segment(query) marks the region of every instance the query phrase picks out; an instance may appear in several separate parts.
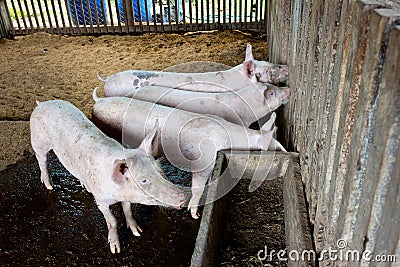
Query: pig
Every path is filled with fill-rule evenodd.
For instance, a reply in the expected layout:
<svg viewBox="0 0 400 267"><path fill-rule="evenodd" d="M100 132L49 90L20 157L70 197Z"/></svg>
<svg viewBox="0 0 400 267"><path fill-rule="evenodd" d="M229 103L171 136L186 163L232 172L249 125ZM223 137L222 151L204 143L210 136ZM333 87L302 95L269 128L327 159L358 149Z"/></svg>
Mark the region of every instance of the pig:
<svg viewBox="0 0 400 267"><path fill-rule="evenodd" d="M41 180L49 191L53 189L47 166L47 152L52 149L60 161L73 176L77 178L86 189L93 194L97 205L104 216L108 227L108 239L112 253L119 253L121 249L117 232L117 222L108 206L121 201L127 225L135 236L140 236L141 229L132 216L131 203L139 203L149 205L159 205L180 208L185 204L187 198L183 190L166 180L158 163L151 155L154 149L154 141L157 137L158 121L153 121L154 128L143 138L137 149L126 149L115 140L108 137L102 132L77 108L68 102L60 100L54 100L39 103L32 113L30 120L31 143L40 167L41 175Z"/></svg>
<svg viewBox="0 0 400 267"><path fill-rule="evenodd" d="M282 105L287 103L291 90L287 87L280 89L278 87L267 84L255 90L254 85L248 86L240 90L231 92L221 93L210 93L187 91L179 90L166 87L154 86L148 86L140 88L126 95L127 97L163 105L202 114L207 114L219 116L230 122L248 127L254 122L262 118Z"/></svg>
<svg viewBox="0 0 400 267"><path fill-rule="evenodd" d="M97 76L100 81L105 82L104 89L105 96L123 96L130 92L143 86L149 86L147 85L170 87L178 89L193 91L214 92L218 92L235 91L255 83L277 83L287 78L288 74L288 67L284 65L279 65L263 61L254 60L252 53L251 45L249 43L246 53L246 58L253 58L250 60L246 60L244 63L225 71L221 71L202 73L180 73L157 71L127 70L103 78L98 72Z"/></svg>
<svg viewBox="0 0 400 267"><path fill-rule="evenodd" d="M193 218L198 219L197 210L204 187L212 173L218 151L227 149L236 150L277 150L286 151L280 143L272 137L277 128L275 126L271 131L276 115L272 114L271 119L259 131L249 129L239 125L231 123L217 116L204 115L177 109L139 100L122 97L114 97L100 98L96 96L96 88L93 93L94 104L92 114L95 121L99 123L122 133L122 142L126 145L135 146L141 142L149 128L156 120L160 120L160 133L157 140L158 148L154 156L159 157L163 156L177 167L189 167L192 174L192 196L188 206Z"/></svg>
<svg viewBox="0 0 400 267"><path fill-rule="evenodd" d="M252 51L252 46L248 43L246 50L245 62L252 62L256 66L256 70L254 72L257 82L262 83L269 83L273 84L278 85L287 81L289 74L289 70L287 65L282 65L276 64L272 65L273 66L265 64L269 62L263 61L259 61L254 59Z"/></svg>

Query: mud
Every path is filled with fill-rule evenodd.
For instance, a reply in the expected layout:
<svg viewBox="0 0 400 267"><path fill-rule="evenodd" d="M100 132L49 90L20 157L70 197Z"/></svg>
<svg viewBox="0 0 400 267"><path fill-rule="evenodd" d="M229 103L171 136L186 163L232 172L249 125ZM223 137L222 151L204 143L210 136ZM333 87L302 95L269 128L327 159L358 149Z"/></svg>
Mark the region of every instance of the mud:
<svg viewBox="0 0 400 267"><path fill-rule="evenodd" d="M279 178L272 180L267 180L254 192L248 192L250 179L242 179L228 195L229 200L228 205L229 209L227 213L223 243L220 252L221 257L220 262L220 266L228 267L255 266L287 266L286 262L278 260L276 253L270 258L268 253L266 258L261 260L257 257L258 252L265 249L266 246L268 251L277 251L286 249L285 238L285 228L283 198L283 179ZM262 259L266 254L260 253Z"/></svg>
<svg viewBox="0 0 400 267"><path fill-rule="evenodd" d="M117 204L110 206L119 223L118 229L122 250L120 254L113 255L110 251L107 239L107 227L103 216L96 206L93 196L80 186L79 181L69 174L52 152L49 156L50 161L49 168L54 186L54 190L48 191L40 181L40 172L35 157L30 157L25 161L17 164L0 173L0 226L0 266L138 266L188 266L194 246L200 220L193 220L188 212L184 210L164 209L158 207L132 204L134 217L143 230L142 237L135 237L126 226L121 206ZM190 173L175 169L170 165L163 162L163 168L174 183L190 185Z"/></svg>

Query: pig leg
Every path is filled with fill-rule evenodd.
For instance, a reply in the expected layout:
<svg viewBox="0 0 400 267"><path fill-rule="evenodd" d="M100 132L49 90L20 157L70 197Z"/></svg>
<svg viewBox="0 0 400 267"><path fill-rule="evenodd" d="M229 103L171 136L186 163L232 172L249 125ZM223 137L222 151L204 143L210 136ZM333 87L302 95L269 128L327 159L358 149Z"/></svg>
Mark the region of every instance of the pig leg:
<svg viewBox="0 0 400 267"><path fill-rule="evenodd" d="M108 240L110 244L110 248L112 253L114 254L115 252L119 253L120 251L120 245L117 230L117 221L109 208L109 204L107 203L98 202L98 207L103 214L105 218L107 224L108 230Z"/></svg>
<svg viewBox="0 0 400 267"><path fill-rule="evenodd" d="M197 212L200 200L206 184L208 179L210 175L210 173L201 172L199 173L193 173L192 176L192 196L188 205L188 209L190 209L191 214L192 218L197 219L199 218L199 214Z"/></svg>
<svg viewBox="0 0 400 267"><path fill-rule="evenodd" d="M199 204L206 184L209 178L212 174L215 163L215 158L213 164L210 164L210 166L200 172L193 172L192 175L192 196L188 205L188 209L190 209L191 214L192 218L197 219L199 218L199 214L197 212Z"/></svg>
<svg viewBox="0 0 400 267"><path fill-rule="evenodd" d="M273 112L272 113L269 120L261 127L261 130L268 131L269 131L273 130L274 126L273 128L276 118L276 114L277 113Z"/></svg>
<svg viewBox="0 0 400 267"><path fill-rule="evenodd" d="M35 139L33 135L32 136L32 147L35 153L35 155L37 159L41 173L41 180L45 185L48 190L52 190L54 188L53 187L50 181L48 169L48 160L47 155L50 147L43 142L39 142L38 140L33 140Z"/></svg>
<svg viewBox="0 0 400 267"><path fill-rule="evenodd" d="M132 215L131 204L131 203L127 201L123 201L122 204L122 205L126 220L127 228L130 228L134 236L140 236L140 233L138 232L142 232L142 229L140 228L135 220Z"/></svg>

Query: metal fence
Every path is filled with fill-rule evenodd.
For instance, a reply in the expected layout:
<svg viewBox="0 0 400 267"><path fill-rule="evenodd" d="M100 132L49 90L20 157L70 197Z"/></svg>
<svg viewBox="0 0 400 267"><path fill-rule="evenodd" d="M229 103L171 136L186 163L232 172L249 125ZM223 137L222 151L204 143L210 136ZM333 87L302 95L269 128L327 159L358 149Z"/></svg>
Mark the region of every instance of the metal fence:
<svg viewBox="0 0 400 267"><path fill-rule="evenodd" d="M282 127L286 135L287 145L300 153L303 182L309 206L309 211L314 230L313 236L317 251L337 250L337 259L332 266L359 266L362 262L343 259L340 264L339 252L359 253L372 252L372 260L378 260L375 256L386 255L380 266L396 266L388 256L395 255L400 260L400 125L400 21L399 2L393 4L394 9L386 5L397 1L315 0L310 1L298 0L270 0L268 10L268 28L270 61L289 64L291 95L290 105L284 109ZM332 264L332 259L326 253L321 266ZM368 261L363 261L364 266L369 266Z"/></svg>
<svg viewBox="0 0 400 267"><path fill-rule="evenodd" d="M264 22L266 0L28 0L0 0L0 36L28 34L41 31L57 34L91 34L114 33L152 32L187 31L238 29L264 29Z"/></svg>

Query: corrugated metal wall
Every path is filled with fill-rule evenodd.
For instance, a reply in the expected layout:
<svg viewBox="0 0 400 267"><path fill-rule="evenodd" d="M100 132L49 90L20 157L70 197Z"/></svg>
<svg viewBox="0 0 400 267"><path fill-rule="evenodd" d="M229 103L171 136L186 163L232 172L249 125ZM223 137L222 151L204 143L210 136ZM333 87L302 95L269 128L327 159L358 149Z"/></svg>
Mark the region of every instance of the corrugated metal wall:
<svg viewBox="0 0 400 267"><path fill-rule="evenodd" d="M0 0L1 13L0 20L0 36L28 34L41 31L57 34L89 34L159 32L212 30L223 30L227 29L236 30L254 29L263 30L266 5L266 0L33 0L29 1L23 0Z"/></svg>
<svg viewBox="0 0 400 267"><path fill-rule="evenodd" d="M313 236L317 250L337 249L339 240L344 239L345 250L370 251L374 254L396 255L400 262L400 152L399 148L400 136L400 25L400 11L375 1L325 0L271 0L269 4L268 25L270 61L281 63L288 63L290 70L290 86L293 92L289 106L285 108L283 127L289 147L300 152L303 180L314 230ZM345 266L357 266L361 263L352 261ZM326 256L322 266L331 262ZM386 261L382 266L392 264Z"/></svg>

